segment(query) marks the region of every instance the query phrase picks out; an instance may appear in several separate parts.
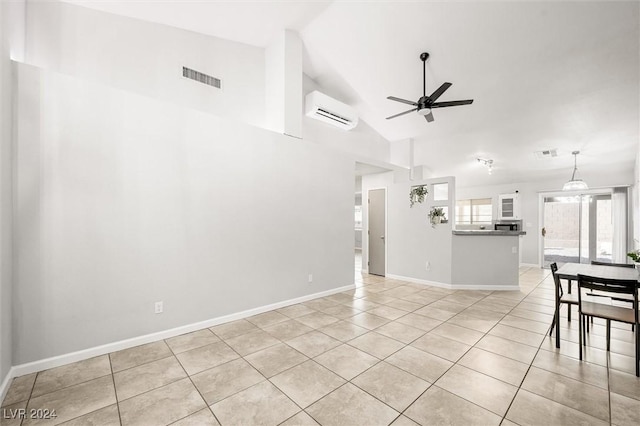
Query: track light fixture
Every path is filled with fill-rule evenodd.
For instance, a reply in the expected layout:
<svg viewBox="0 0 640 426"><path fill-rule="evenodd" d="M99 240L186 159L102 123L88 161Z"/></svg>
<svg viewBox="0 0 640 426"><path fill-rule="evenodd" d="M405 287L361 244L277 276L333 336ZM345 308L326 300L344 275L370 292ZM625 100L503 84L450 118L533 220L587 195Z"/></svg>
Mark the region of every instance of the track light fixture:
<svg viewBox="0 0 640 426"><path fill-rule="evenodd" d="M477 161L486 167L487 167L488 172L491 176L492 172L492 167L493 161L494 160L490 159L477 158Z"/></svg>

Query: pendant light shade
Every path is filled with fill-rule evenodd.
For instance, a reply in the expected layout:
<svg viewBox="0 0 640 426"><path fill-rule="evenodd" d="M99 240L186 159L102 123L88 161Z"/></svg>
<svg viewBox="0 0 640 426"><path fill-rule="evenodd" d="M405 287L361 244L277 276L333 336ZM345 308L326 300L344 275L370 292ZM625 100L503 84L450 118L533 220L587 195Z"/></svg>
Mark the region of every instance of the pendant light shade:
<svg viewBox="0 0 640 426"><path fill-rule="evenodd" d="M564 184L563 191L569 191L584 190L588 189L588 185L584 181L580 179L576 179L575 176L577 169L577 155L581 152L577 151L573 151L571 155L574 155L574 167L572 175L571 180Z"/></svg>

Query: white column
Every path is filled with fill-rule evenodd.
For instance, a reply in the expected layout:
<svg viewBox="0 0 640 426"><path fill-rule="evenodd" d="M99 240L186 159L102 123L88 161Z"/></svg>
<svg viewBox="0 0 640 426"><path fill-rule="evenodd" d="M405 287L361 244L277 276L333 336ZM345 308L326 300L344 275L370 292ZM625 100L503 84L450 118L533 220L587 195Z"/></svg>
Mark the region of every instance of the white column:
<svg viewBox="0 0 640 426"><path fill-rule="evenodd" d="M302 43L298 34L290 30L285 30L279 34L267 48L265 54L265 73L266 127L271 130L298 138L302 138L302 114L303 110L302 99Z"/></svg>

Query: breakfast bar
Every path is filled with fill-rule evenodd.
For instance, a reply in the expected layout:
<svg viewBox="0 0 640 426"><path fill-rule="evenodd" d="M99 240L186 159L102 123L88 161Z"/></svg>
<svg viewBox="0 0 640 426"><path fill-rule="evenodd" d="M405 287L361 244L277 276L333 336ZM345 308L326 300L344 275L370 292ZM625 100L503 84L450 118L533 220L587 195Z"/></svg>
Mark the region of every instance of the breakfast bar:
<svg viewBox="0 0 640 426"><path fill-rule="evenodd" d="M523 231L497 230L453 230L452 251L452 283L458 287L473 289L504 290L519 290L519 265L519 237L527 233Z"/></svg>

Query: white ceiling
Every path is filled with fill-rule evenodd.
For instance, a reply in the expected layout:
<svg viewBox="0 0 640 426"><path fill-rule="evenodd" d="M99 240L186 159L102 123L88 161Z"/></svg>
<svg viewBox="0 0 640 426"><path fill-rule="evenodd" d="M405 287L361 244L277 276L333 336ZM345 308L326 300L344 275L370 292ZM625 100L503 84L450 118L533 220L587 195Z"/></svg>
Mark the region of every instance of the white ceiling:
<svg viewBox="0 0 640 426"><path fill-rule="evenodd" d="M286 28L299 31L329 5L332 1L296 1L286 0L282 1L264 0L149 0L63 0L63 1L107 12L168 25L208 35L261 47L266 47L279 32Z"/></svg>
<svg viewBox="0 0 640 426"><path fill-rule="evenodd" d="M462 184L507 183L569 175L574 161L570 152L579 149L578 169L585 173L633 167L640 131L640 10L638 2L447 2L337 1L333 2L287 1L229 2L211 1L68 1L112 12L264 47L282 28L298 29L305 45L305 72L331 94L356 106L363 120L391 142L414 138L416 164L424 164L437 175L455 175ZM386 100L388 95L417 100L422 91L422 72L419 54L425 50L432 54L427 65L427 93L446 81L454 84L439 100L474 99L474 105L434 110L435 122L429 123L412 113L387 122L384 117L409 109L406 105ZM559 156L553 159L537 160L533 151L557 147ZM494 159L494 174L490 176L476 163L477 157Z"/></svg>

